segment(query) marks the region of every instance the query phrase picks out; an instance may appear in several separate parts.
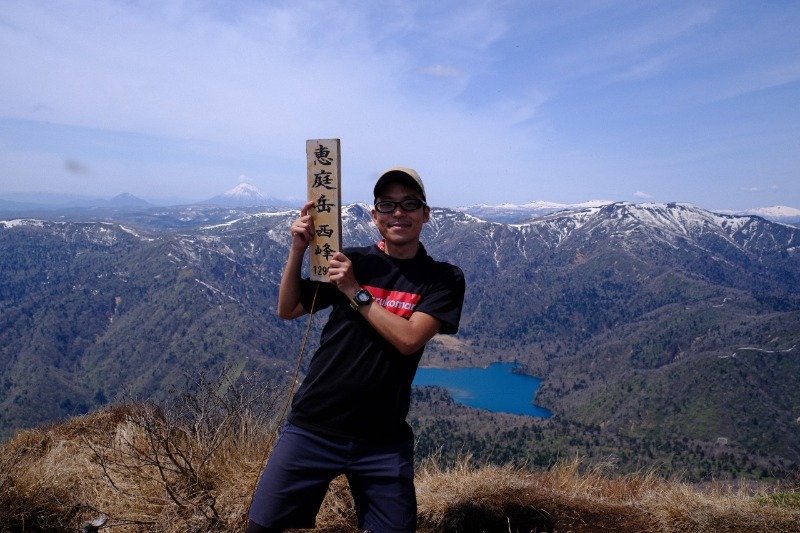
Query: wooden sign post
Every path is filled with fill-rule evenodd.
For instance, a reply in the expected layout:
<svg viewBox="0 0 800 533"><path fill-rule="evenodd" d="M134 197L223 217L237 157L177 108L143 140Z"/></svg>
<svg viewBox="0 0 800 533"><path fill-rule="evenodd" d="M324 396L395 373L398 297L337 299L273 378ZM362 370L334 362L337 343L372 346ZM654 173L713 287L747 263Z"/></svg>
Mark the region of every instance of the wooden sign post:
<svg viewBox="0 0 800 533"><path fill-rule="evenodd" d="M330 258L342 248L341 209L341 194L340 179L341 175L340 146L340 139L317 139L306 141L308 192L308 200L315 202L310 212L314 222L314 239L309 247L310 253L311 280L329 282L328 271Z"/></svg>

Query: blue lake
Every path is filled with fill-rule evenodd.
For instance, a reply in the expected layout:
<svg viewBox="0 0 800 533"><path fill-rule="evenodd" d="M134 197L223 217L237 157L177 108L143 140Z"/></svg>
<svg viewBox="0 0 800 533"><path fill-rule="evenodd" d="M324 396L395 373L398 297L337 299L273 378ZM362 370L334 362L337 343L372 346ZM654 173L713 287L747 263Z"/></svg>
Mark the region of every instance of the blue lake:
<svg viewBox="0 0 800 533"><path fill-rule="evenodd" d="M495 363L486 368L473 368L447 369L419 367L413 383L417 386L439 386L448 390L456 401L468 406L497 412L546 418L552 416L550 410L534 405L534 399L542 380L537 378L513 372L515 363Z"/></svg>

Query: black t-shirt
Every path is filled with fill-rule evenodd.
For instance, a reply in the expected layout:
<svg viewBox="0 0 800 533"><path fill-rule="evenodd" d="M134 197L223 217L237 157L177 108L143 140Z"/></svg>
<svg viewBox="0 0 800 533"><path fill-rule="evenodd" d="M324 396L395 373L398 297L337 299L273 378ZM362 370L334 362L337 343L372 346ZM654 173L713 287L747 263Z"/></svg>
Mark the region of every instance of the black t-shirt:
<svg viewBox="0 0 800 533"><path fill-rule="evenodd" d="M351 308L349 299L332 284L319 283L314 311L333 306L330 316L321 334L320 345L311 361L308 373L293 400L289 421L303 428L330 436L360 441L386 441L411 436L411 429L405 420L409 408L411 385L423 352L422 348L412 355L403 355L373 329L365 318ZM441 321L440 333L457 333L465 289L464 275L458 267L431 259L422 245L415 258L403 260L390 257L374 245L369 247L345 249L344 253L351 261L358 282L372 293L376 303L407 319L414 311L425 312ZM301 301L306 310L310 309L317 283L303 279Z"/></svg>

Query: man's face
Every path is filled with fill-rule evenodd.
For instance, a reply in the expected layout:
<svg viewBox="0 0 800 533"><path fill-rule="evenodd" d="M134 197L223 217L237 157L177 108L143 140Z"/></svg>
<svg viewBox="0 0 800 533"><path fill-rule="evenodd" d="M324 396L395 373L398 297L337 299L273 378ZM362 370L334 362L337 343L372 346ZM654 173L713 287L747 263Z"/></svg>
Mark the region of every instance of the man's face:
<svg viewBox="0 0 800 533"><path fill-rule="evenodd" d="M398 246L418 242L424 223L428 222L431 210L426 206L410 211L404 211L398 204L391 213L379 213L373 206L372 213L373 220L383 238L391 245ZM408 199L422 199L421 195L413 189L396 182L391 182L384 189L376 200L380 201L385 200L397 202Z"/></svg>

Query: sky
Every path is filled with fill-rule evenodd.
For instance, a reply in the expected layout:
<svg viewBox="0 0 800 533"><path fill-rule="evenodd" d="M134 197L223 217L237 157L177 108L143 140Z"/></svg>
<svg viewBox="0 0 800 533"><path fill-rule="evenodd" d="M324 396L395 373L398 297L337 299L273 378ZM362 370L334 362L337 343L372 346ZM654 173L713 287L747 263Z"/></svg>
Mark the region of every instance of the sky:
<svg viewBox="0 0 800 533"><path fill-rule="evenodd" d="M110 198L125 192L153 202L207 200L245 181L271 196L300 203L306 195L306 139L341 139L342 195L344 202L371 202L373 182L384 169L397 165L415 168L425 181L429 204L446 207L543 201L570 203L598 200L645 202L689 202L708 209L741 210L778 205L800 208L800 2L789 0L546 0L359 0L347 1L277 0L114 0L94 1L4 0L0 13L0 193L43 191Z"/></svg>

